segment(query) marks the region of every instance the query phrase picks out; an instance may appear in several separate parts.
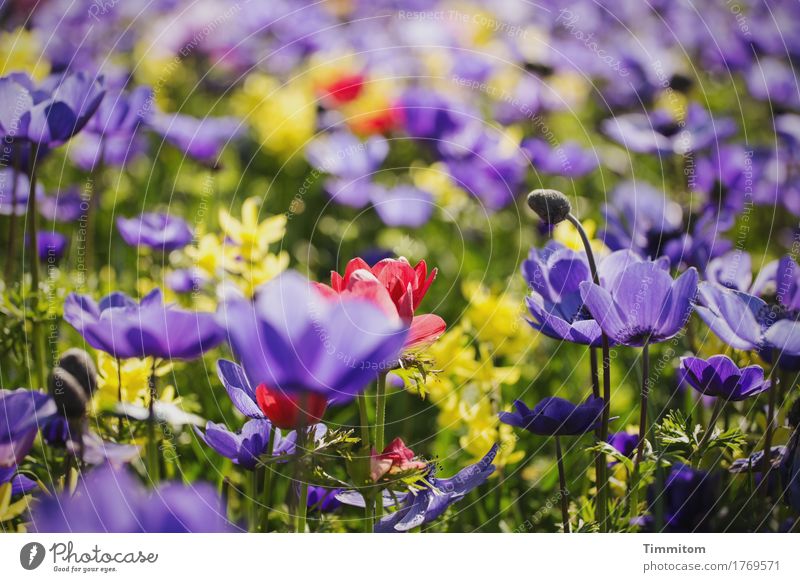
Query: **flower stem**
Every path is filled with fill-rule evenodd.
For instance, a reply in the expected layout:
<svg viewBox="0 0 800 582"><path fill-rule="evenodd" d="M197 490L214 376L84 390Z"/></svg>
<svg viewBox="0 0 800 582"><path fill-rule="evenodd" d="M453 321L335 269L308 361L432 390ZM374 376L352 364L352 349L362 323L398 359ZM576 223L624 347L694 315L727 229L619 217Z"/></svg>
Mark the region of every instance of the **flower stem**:
<svg viewBox="0 0 800 582"><path fill-rule="evenodd" d="M268 465L264 470L264 484L262 493L263 509L263 513L261 518L262 532L269 532L269 514L272 501L272 480L274 467ZM268 457L272 457L274 451L275 437L275 426L270 424L270 428L266 453Z"/></svg>
<svg viewBox="0 0 800 582"><path fill-rule="evenodd" d="M155 427L156 421L154 409L155 402L157 398L156 373L156 363L154 358L148 382L149 392L148 409L147 432L148 437L147 442L147 454L146 454L148 474L152 482L157 483L159 480L159 469L158 448L155 436Z"/></svg>
<svg viewBox="0 0 800 582"><path fill-rule="evenodd" d="M634 466L634 473L637 473L643 458L645 441L647 434L647 409L648 403L650 375L649 368L649 341L646 341L642 347L642 379L640 399L640 412L639 435Z"/></svg>
<svg viewBox="0 0 800 582"><path fill-rule="evenodd" d="M703 456L708 443L713 432L717 421L723 409L725 403L723 399L718 397L715 402L711 416L705 432L698 445L696 452L697 465L699 465L702 461Z"/></svg>
<svg viewBox="0 0 800 582"><path fill-rule="evenodd" d="M566 480L565 471L563 463L563 455L559 436L555 436L555 441L559 482L559 493L561 505L563 532L566 533L570 533L569 509L568 492L566 484Z"/></svg>
<svg viewBox="0 0 800 582"><path fill-rule="evenodd" d="M251 532L256 532L258 525L258 516L259 512L257 498L257 494L259 490L259 481L261 470L257 467L252 470L250 475L249 512L249 523Z"/></svg>
<svg viewBox="0 0 800 582"><path fill-rule="evenodd" d="M307 517L308 481L302 466L302 459L306 446L307 438L307 426L301 422L297 429L297 437L295 445L295 456L294 481L300 485L295 520L295 533L305 533Z"/></svg>
<svg viewBox="0 0 800 582"><path fill-rule="evenodd" d="M11 210L7 246L7 253L4 274L4 279L7 285L11 284L14 274L16 262L17 213L16 209L18 201L18 183L20 168L20 158L13 143L10 147L13 160L11 203Z"/></svg>
<svg viewBox="0 0 800 582"><path fill-rule="evenodd" d="M609 432L611 386L610 369L610 344L608 336L602 331L601 338L603 381L603 408L598 438L600 442L607 442ZM596 501L598 521L601 533L608 531L607 515L608 507L608 473L604 454L598 452L595 461L597 497ZM577 230L581 239L586 255L593 281L595 285L600 285L599 275L595 259L589 238L580 221L570 212L566 218ZM596 353L590 347L590 355L592 367L593 395L599 396L599 376L597 369Z"/></svg>
<svg viewBox="0 0 800 582"><path fill-rule="evenodd" d="M378 374L376 390L376 411L375 434L375 448L378 453L382 452L385 446L385 429L386 407L386 373L382 372ZM379 499L375 507L376 518L380 518L383 512L382 497L379 490L376 495Z"/></svg>
<svg viewBox="0 0 800 582"><path fill-rule="evenodd" d="M36 195L36 166L38 154L38 144L32 143L30 147L30 160L29 195L27 203L27 214L30 266L33 298L32 305L33 319L32 317L33 355L37 373L38 389L46 386L47 376L45 360L45 342L42 328L39 319L40 267L38 257L38 233L39 225Z"/></svg>
<svg viewBox="0 0 800 582"><path fill-rule="evenodd" d="M770 471L772 467L771 458L771 450L775 421L775 412L778 388L774 383L769 389L768 407L767 414L767 422L765 431L764 452L762 463L762 483L766 483ZM777 356L775 356L775 362L773 365L773 370L777 369Z"/></svg>

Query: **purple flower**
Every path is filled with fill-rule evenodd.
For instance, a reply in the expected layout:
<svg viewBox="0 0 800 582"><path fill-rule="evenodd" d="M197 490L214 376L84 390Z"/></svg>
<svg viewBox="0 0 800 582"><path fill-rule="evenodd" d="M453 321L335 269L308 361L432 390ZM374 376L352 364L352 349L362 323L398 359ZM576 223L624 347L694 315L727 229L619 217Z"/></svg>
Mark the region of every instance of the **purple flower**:
<svg viewBox="0 0 800 582"><path fill-rule="evenodd" d="M764 451L762 448L746 457L737 459L732 462L729 468L729 472L734 474L749 473L757 473L757 478L761 478L759 471L763 468ZM780 445L771 447L770 452L770 462L773 468L779 467L786 456L787 447Z"/></svg>
<svg viewBox="0 0 800 582"><path fill-rule="evenodd" d="M65 492L53 497L43 498L31 514L31 529L37 532L102 533L204 533L233 531L233 527L227 519L224 506L212 486L205 484L186 485L174 483L163 484L153 491L147 491L127 470L106 464L86 474L80 481L74 494Z"/></svg>
<svg viewBox="0 0 800 582"><path fill-rule="evenodd" d="M63 144L81 130L96 111L104 95L101 79L91 78L82 73L69 74L62 77L54 76L37 85L24 73L15 73L0 80L0 102L6 104L0 112L0 135L16 140L27 141L49 149Z"/></svg>
<svg viewBox="0 0 800 582"><path fill-rule="evenodd" d="M44 425L50 418L56 414L56 404L49 395L37 391L24 389L10 390L0 389L0 468L14 467L27 455L32 446L39 427Z"/></svg>
<svg viewBox="0 0 800 582"><path fill-rule="evenodd" d="M427 89L413 88L405 91L398 103L398 112L401 117L403 126L408 134L413 138L438 140L458 130L471 116L465 110L461 110L456 104L448 100L439 93Z"/></svg>
<svg viewBox="0 0 800 582"><path fill-rule="evenodd" d="M522 272L532 293L526 300L532 318L529 322L532 327L553 338L596 347L601 344L602 330L585 306L579 285L592 280L585 253L571 250L556 242L550 241L543 250L531 249L528 259L522 263ZM598 266L598 274L602 287L611 288L630 265L642 262L641 258L629 251L616 251L605 258ZM658 262L666 269L665 260Z"/></svg>
<svg viewBox="0 0 800 582"><path fill-rule="evenodd" d="M16 198L14 190L14 169L3 166L0 170L0 216L9 216L13 214L17 216L25 215L28 201L30 185L28 177L22 172L17 173L16 188ZM43 196L43 190L40 184L37 184L37 196Z"/></svg>
<svg viewBox="0 0 800 582"><path fill-rule="evenodd" d="M607 441L615 449L624 456L628 457L632 457L637 447L639 438L637 434L625 432L617 432L609 435Z"/></svg>
<svg viewBox="0 0 800 582"><path fill-rule="evenodd" d="M661 262L643 261L631 265L622 272L612 284L600 286L590 282L580 283L581 295L589 311L606 334L614 341L628 346L641 346L647 343L658 343L674 337L685 325L692 311L692 302L697 291L698 277L696 269L691 268L674 281Z"/></svg>
<svg viewBox="0 0 800 582"><path fill-rule="evenodd" d="M38 233L37 239L38 253L39 260L43 263L56 263L63 257L68 245L68 240L65 235L54 231L44 231Z"/></svg>
<svg viewBox="0 0 800 582"><path fill-rule="evenodd" d="M147 121L148 127L153 130L186 155L202 163L214 164L225 146L239 135L242 130L242 123L239 119L231 117L213 118L208 117L200 119L181 114L167 114L156 112Z"/></svg>
<svg viewBox="0 0 800 582"><path fill-rule="evenodd" d="M88 199L85 201L77 187L72 187L53 196L41 196L37 200L40 213L46 220L65 223L74 223L87 214L89 205Z"/></svg>
<svg viewBox="0 0 800 582"><path fill-rule="evenodd" d="M308 145L305 152L307 159L314 167L335 177L326 181L325 190L336 202L358 208L365 206L369 201L372 184L371 177L379 168L389 151L388 141L381 137L373 136L363 142L349 132L340 130L325 134L317 138Z"/></svg>
<svg viewBox="0 0 800 582"><path fill-rule="evenodd" d="M618 184L610 194L610 202L604 206L603 212L607 227L599 234L599 238L612 250L631 250L646 258L661 257L664 243L683 235L683 214L680 205L666 197L663 192L642 181L625 181Z"/></svg>
<svg viewBox="0 0 800 582"><path fill-rule="evenodd" d="M480 461L466 467L450 478L437 478L432 470L427 479L430 486L410 492L402 502L398 510L380 519L373 530L377 533L405 532L430 522L441 516L449 506L461 500L471 491L484 483L495 470L495 466L491 464L498 450L498 445L494 445Z"/></svg>
<svg viewBox="0 0 800 582"><path fill-rule="evenodd" d="M297 272L289 271L259 288L254 302L238 299L225 302L218 315L220 323L225 326L231 347L251 386L263 384L290 394L312 393L339 402L348 401L366 388L378 370L390 370L395 364L405 342L407 330L400 322L389 319L379 308L364 300L324 296Z"/></svg>
<svg viewBox="0 0 800 582"><path fill-rule="evenodd" d="M648 489L649 512L654 513L657 503L662 503L664 512L664 532L708 532L710 519L715 506L716 478L705 471L695 469L677 462L672 468L663 485L663 489L657 491L655 484ZM640 523L645 526L652 526L653 518L648 516L641 519Z"/></svg>
<svg viewBox="0 0 800 582"><path fill-rule="evenodd" d="M209 279L201 270L193 268L187 269L177 269L167 274L165 278L167 286L173 291L177 293L190 293L198 290L205 286Z"/></svg>
<svg viewBox="0 0 800 582"><path fill-rule="evenodd" d="M193 235L189 225L182 218L163 213L151 213L147 212L130 219L121 217L117 219L117 227L124 241L131 246L143 246L167 252L182 248L191 242Z"/></svg>
<svg viewBox="0 0 800 582"><path fill-rule="evenodd" d="M770 304L754 295L708 283L700 283L699 304L696 309L699 316L720 339L736 350L759 350L765 358L771 358L771 350L778 350L781 356L800 356L800 323L797 318L800 307L800 267L789 257L785 257L778 262L774 279L776 283L775 300ZM760 275L753 287L754 294L764 288L769 277Z"/></svg>
<svg viewBox="0 0 800 582"><path fill-rule="evenodd" d="M371 200L378 215L384 224L393 227L400 227L419 228L429 221L434 209L433 195L414 186L402 184L389 189L376 185L371 189Z"/></svg>
<svg viewBox="0 0 800 582"><path fill-rule="evenodd" d="M753 282L751 260L749 253L737 249L715 258L710 261L707 266L705 272L705 277L707 281L724 287L741 291L747 291Z"/></svg>
<svg viewBox="0 0 800 582"><path fill-rule="evenodd" d="M685 121L676 121L672 114L664 110L658 110L649 114L633 113L623 114L604 121L600 126L604 133L624 147L637 153L660 154L673 154L684 155L690 152L695 152L719 143L737 131L735 123L727 118L715 119L700 105L693 103L688 106Z"/></svg>
<svg viewBox="0 0 800 582"><path fill-rule="evenodd" d="M153 99L152 90L148 87L140 86L127 93L120 91L107 95L79 138L71 147L69 153L73 161L81 168L87 171L91 170L100 160L101 154L104 165L121 166L142 153L145 148L144 140L137 132L138 128L147 118Z"/></svg>
<svg viewBox="0 0 800 582"><path fill-rule="evenodd" d="M528 157L535 170L544 174L557 175L573 178L579 178L589 173L599 166L599 159L593 151L585 149L575 142L566 142L552 147L544 140L533 138L522 142L522 148Z"/></svg>
<svg viewBox="0 0 800 582"><path fill-rule="evenodd" d="M163 303L161 289L155 289L138 303L121 292L115 292L105 297L98 303L88 296L71 293L64 303L64 319L78 331L91 346L120 359L152 357L168 359L191 360L219 344L224 338L224 333L217 323L212 313L186 311Z"/></svg>
<svg viewBox="0 0 800 582"><path fill-rule="evenodd" d="M308 485L307 504L309 510L325 513L331 512L339 508L343 504L335 497L344 491L341 489L333 489L312 485Z"/></svg>
<svg viewBox="0 0 800 582"><path fill-rule="evenodd" d="M28 477L18 472L15 466L9 467L0 467L0 486L4 485L10 482L12 483L11 490L11 495L12 497L30 492L38 487L37 483Z"/></svg>
<svg viewBox="0 0 800 582"><path fill-rule="evenodd" d="M253 419L246 422L239 433L232 432L224 425L211 422L207 422L205 433L195 428L197 433L207 445L221 455L230 459L236 464L251 471L257 467L259 456L266 455L271 424L267 419ZM276 427L273 446L273 455L292 455L295 448L296 432L292 431L284 438Z"/></svg>
<svg viewBox="0 0 800 582"><path fill-rule="evenodd" d="M769 389L771 382L764 379L764 369L757 365L752 365L741 369L728 357L724 355L717 355L705 360L695 357L681 357L680 369L686 382L702 394L720 398L730 401L740 401L757 395Z"/></svg>
<svg viewBox="0 0 800 582"><path fill-rule="evenodd" d="M520 400L513 401L517 412L501 412L499 416L501 422L530 431L534 434L546 436L557 436L580 435L595 429L600 425L604 402L602 398L590 396L584 403L576 405L564 399L557 397L548 397L542 400L531 410Z"/></svg>

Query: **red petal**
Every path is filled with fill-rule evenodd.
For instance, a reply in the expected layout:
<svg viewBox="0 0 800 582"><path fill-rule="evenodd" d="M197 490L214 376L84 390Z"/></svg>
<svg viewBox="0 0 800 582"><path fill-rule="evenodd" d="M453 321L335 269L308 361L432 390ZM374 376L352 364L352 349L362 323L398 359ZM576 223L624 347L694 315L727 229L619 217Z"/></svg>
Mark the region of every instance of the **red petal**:
<svg viewBox="0 0 800 582"><path fill-rule="evenodd" d="M446 329L446 322L440 317L433 314L422 314L414 317L405 344L405 348L417 348L426 346L434 342L443 334Z"/></svg>

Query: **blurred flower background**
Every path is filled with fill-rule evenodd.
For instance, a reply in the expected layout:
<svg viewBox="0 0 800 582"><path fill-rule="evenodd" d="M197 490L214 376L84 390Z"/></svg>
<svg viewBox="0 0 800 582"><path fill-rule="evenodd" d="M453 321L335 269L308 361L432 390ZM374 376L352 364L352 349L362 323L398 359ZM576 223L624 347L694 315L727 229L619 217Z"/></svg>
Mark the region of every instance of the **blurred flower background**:
<svg viewBox="0 0 800 582"><path fill-rule="evenodd" d="M4 3L0 9L0 290L0 525L4 531L504 531L794 531L799 525L797 375L800 368L800 89L793 66L800 60L800 5L794 0L547 1L295 0L41 0Z"/></svg>

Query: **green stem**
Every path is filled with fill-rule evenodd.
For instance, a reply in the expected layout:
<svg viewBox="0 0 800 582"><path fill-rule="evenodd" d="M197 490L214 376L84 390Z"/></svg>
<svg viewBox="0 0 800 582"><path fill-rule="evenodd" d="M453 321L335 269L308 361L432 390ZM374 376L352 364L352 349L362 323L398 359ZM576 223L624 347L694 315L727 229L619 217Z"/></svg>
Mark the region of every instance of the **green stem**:
<svg viewBox="0 0 800 582"><path fill-rule="evenodd" d="M39 314L40 285L41 275L38 257L38 236L39 224L36 191L36 184L37 180L36 167L38 152L38 144L31 143L30 162L31 167L29 179L29 195L27 205L28 238L29 242L28 249L30 257L30 267L33 297L32 306L33 316L32 321L33 347L33 355L37 373L38 388L45 388L47 377L45 358L45 342Z"/></svg>
<svg viewBox="0 0 800 582"><path fill-rule="evenodd" d="M369 453L370 449L370 431L366 397L364 393L362 393L357 396L357 401L359 412L359 418L362 447L366 448Z"/></svg>
<svg viewBox="0 0 800 582"><path fill-rule="evenodd" d="M636 473L643 459L644 450L644 446L647 434L647 411L649 391L649 343L647 340L642 347L642 379L640 399L640 412L639 435L634 466L634 472Z"/></svg>
<svg viewBox="0 0 800 582"><path fill-rule="evenodd" d="M20 168L20 158L16 149L12 144L11 149L11 154L13 158L12 185L12 199L9 229L9 237L7 243L7 251L4 275L6 284L10 285L14 276L16 256L17 222L17 213L16 208L18 201L18 183Z"/></svg>
<svg viewBox="0 0 800 582"><path fill-rule="evenodd" d="M304 454L306 446L307 428L302 421L297 429L297 438L295 446L295 458L294 478L295 482L299 484L300 488L295 518L295 533L305 533L306 528L307 514L308 484L306 475L302 465L302 458ZM300 404L305 406L305 402Z"/></svg>
<svg viewBox="0 0 800 582"><path fill-rule="evenodd" d="M559 480L559 492L561 504L562 520L563 529L564 533L570 533L568 490L566 484L566 479L561 445L559 436L555 436L555 440L558 472Z"/></svg>
<svg viewBox="0 0 800 582"><path fill-rule="evenodd" d="M253 532L257 531L258 523L259 521L258 516L259 512L257 499L259 487L260 468L256 467L251 471L250 478L250 488L249 511L249 517L250 531Z"/></svg>
<svg viewBox="0 0 800 582"><path fill-rule="evenodd" d="M762 483L767 483L768 475L772 467L771 458L771 450L775 421L775 412L778 388L774 383L769 389L767 420L765 435L764 453L762 463ZM776 370L778 364L777 355L774 356L775 362L773 365L773 370Z"/></svg>
<svg viewBox="0 0 800 582"><path fill-rule="evenodd" d="M263 505L262 526L262 532L269 532L269 514L272 501L272 480L274 467L268 465L264 470L264 486L262 494ZM271 424L270 428L266 453L268 457L272 457L274 450L275 434L276 428Z"/></svg>
<svg viewBox="0 0 800 582"><path fill-rule="evenodd" d="M601 336L602 363L603 375L603 407L600 430L598 435L599 441L603 443L608 440L610 416L611 383L610 372L610 344L608 336L603 332ZM605 455L598 453L595 460L597 497L596 501L598 518L601 533L608 531L607 513L608 509L608 472L605 460ZM577 230L583 244L594 285L600 285L599 275L590 240L580 221L570 212L566 218ZM590 347L590 358L592 358L593 393L599 396L599 376L596 369L596 355ZM594 385L598 385L595 391Z"/></svg>
<svg viewBox="0 0 800 582"><path fill-rule="evenodd" d="M157 398L156 373L156 363L154 358L148 382L149 391L148 408L147 433L148 437L147 444L147 452L146 456L147 460L148 475L153 483L159 482L159 471L158 448L155 436L155 427L156 421L154 409L155 402Z"/></svg>
<svg viewBox="0 0 800 582"><path fill-rule="evenodd" d="M717 397L711 415L707 428L697 447L696 454L697 466L699 466L702 461L703 456L708 443L715 428L716 423L724 407L725 401L721 398Z"/></svg>
<svg viewBox="0 0 800 582"><path fill-rule="evenodd" d="M377 380L376 393L376 412L375 435L375 448L378 453L383 452L385 445L385 431L386 409L386 373L379 373ZM376 518L380 518L383 513L382 495L379 489L377 495L378 501L375 507Z"/></svg>
<svg viewBox="0 0 800 582"><path fill-rule="evenodd" d="M86 217L85 265L87 280L89 282L95 281L94 274L94 254L96 251L96 219L97 209L102 189L101 185L101 181L105 166L104 158L105 156L105 140L102 135L100 138L99 157L94 166L91 172L91 195L88 206Z"/></svg>

